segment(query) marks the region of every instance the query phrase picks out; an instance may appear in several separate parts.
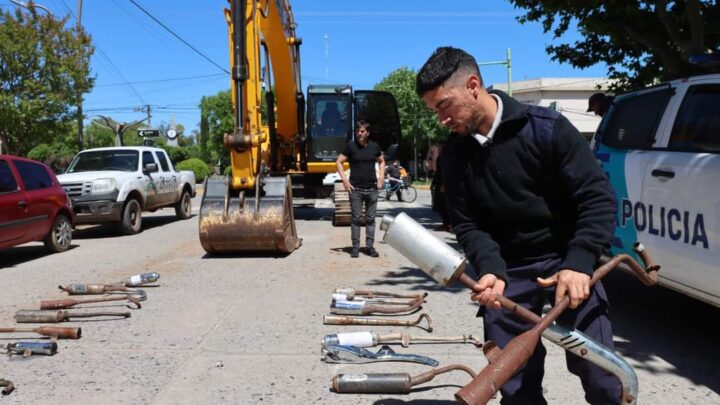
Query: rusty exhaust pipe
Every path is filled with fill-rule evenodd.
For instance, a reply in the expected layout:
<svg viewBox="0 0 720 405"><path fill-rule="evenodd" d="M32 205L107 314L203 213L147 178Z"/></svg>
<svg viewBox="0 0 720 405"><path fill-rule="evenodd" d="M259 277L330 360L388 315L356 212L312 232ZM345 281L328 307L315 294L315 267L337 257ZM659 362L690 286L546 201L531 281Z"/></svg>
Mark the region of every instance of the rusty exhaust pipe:
<svg viewBox="0 0 720 405"><path fill-rule="evenodd" d="M385 334L383 335L367 331L357 332L330 334L323 337L321 344L322 348L334 345L351 346L366 348L388 343L399 343L404 347L408 347L412 343L469 343L481 348L483 344L481 339L473 335L447 336L415 336L404 332L400 333Z"/></svg>
<svg viewBox="0 0 720 405"><path fill-rule="evenodd" d="M325 315L322 322L326 325L362 325L385 326L415 326L428 332L433 332L433 325L430 316L426 313L422 313L416 321L387 319L354 317L350 316L332 315ZM427 327L421 326L419 325L424 318L427 322Z"/></svg>
<svg viewBox="0 0 720 405"><path fill-rule="evenodd" d="M413 299L409 305L394 305L386 306L374 305L365 301L353 301L333 300L331 304L331 313L339 315L366 315L375 313L392 314L411 313L421 309L421 306L424 302L424 297Z"/></svg>
<svg viewBox="0 0 720 405"><path fill-rule="evenodd" d="M1 390L2 395L7 395L11 394L14 390L14 385L11 381L4 379L0 379L0 387L3 387L2 392Z"/></svg>
<svg viewBox="0 0 720 405"><path fill-rule="evenodd" d="M146 294L144 290L138 289L132 289L127 287L122 283L117 283L115 284L72 284L65 286L58 286L59 289L66 292L70 295L97 295L122 292L139 296L141 300L146 300Z"/></svg>
<svg viewBox="0 0 720 405"><path fill-rule="evenodd" d="M46 311L40 310L18 310L14 317L17 323L58 323L66 321L72 318L110 317L130 318L131 314L130 312L101 312L83 313L71 312L60 310L55 311L51 310Z"/></svg>
<svg viewBox="0 0 720 405"><path fill-rule="evenodd" d="M467 366L455 364L443 367L426 372L413 377L406 373L385 373L363 374L339 374L332 378L330 391L337 393L359 393L382 394L407 394L411 392L412 387L429 381L438 375L455 370L460 370L468 373L471 377L475 377L475 373Z"/></svg>
<svg viewBox="0 0 720 405"><path fill-rule="evenodd" d="M71 327L63 327L43 326L45 327L29 328L0 328L0 333L14 333L31 332L50 337L54 339L79 339L82 334L81 328Z"/></svg>
<svg viewBox="0 0 720 405"><path fill-rule="evenodd" d="M387 292L368 290L356 289L349 287L339 287L334 290L334 294L342 294L346 295L348 300L351 300L356 297L373 298L385 297L394 298L401 298L412 299L423 298L427 297L428 293L426 291L422 294L400 294Z"/></svg>
<svg viewBox="0 0 720 405"><path fill-rule="evenodd" d="M100 298L91 298L82 300L76 299L47 300L40 302L40 310L67 309L79 305L89 303L93 303L126 300L135 305L137 310L141 308L140 301L144 301L143 297L139 298L136 298L129 294L124 296L112 296ZM127 308L134 308L128 305Z"/></svg>

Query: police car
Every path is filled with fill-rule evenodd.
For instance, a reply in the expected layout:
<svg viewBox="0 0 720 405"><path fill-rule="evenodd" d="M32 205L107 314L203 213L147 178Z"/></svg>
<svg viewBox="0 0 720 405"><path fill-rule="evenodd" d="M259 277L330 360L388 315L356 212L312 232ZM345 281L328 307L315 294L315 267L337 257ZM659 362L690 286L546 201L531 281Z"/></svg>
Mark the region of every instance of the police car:
<svg viewBox="0 0 720 405"><path fill-rule="evenodd" d="M614 187L618 204L617 226L613 243L613 253L631 253L631 245L640 240L661 266L660 284L711 304L720 307L720 190L716 181L720 182L720 73L678 80L617 96L595 134L592 145L595 154Z"/></svg>

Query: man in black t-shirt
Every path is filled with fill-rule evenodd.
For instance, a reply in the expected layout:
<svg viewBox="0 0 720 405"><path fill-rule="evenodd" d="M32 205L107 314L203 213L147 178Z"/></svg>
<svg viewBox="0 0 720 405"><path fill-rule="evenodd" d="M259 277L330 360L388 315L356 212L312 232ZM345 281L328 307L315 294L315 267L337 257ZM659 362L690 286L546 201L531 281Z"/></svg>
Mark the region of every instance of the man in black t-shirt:
<svg viewBox="0 0 720 405"><path fill-rule="evenodd" d="M373 246L375 229L375 222L378 194L384 183L385 164L382 151L378 144L369 140L370 130L370 124L365 121L361 120L356 123L356 137L354 141L350 141L335 161L345 189L350 195L352 217L351 224L351 234L352 246L351 257L355 258L359 257L360 233L360 228L363 216L365 216L366 232L366 254L372 257L378 257L379 255ZM350 179L344 173L343 162L349 162L350 170ZM379 163L379 179L375 171L375 163Z"/></svg>

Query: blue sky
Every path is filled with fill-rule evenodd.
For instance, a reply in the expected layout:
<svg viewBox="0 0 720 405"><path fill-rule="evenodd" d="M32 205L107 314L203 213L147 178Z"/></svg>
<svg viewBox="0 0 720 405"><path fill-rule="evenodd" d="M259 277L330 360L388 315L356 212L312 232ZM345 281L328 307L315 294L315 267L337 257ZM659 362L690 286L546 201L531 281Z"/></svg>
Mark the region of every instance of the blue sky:
<svg viewBox="0 0 720 405"><path fill-rule="evenodd" d="M534 79L540 77L601 77L605 75L604 65L580 70L551 61L544 48L553 41L551 35L543 33L539 23L520 24L514 19L523 13L505 0L458 0L451 2L423 0L290 0L302 41L301 52L303 88L316 83L350 83L357 89L370 88L392 71L403 66L418 70L436 47L449 45L462 48L474 55L479 63L505 60L507 47L512 50L512 80ZM93 38L96 50L92 60L92 71L97 79L95 89L85 97L84 107L87 115L100 114L127 122L143 118L145 114L132 109L149 104L153 111L152 124L168 123L172 119L185 126L187 134L198 127L200 98L229 88L229 77L220 67L228 69L228 49L226 25L222 10L228 3L224 0L134 0L143 8L204 55L199 55L155 22L130 0L83 0L81 23ZM72 13L71 24L76 22L77 0L34 0L48 8L58 17ZM507 70L501 65L481 67L486 85L507 81ZM0 0L2 9L17 7L7 0Z"/></svg>

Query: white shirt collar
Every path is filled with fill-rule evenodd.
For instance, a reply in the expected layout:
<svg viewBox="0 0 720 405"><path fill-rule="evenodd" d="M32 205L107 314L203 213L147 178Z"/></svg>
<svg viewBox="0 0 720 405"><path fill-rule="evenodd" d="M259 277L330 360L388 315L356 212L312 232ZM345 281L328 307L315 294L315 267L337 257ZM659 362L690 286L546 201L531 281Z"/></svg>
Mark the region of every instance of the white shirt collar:
<svg viewBox="0 0 720 405"><path fill-rule="evenodd" d="M478 132L471 135L475 139L476 139L481 146L488 146L490 142L493 137L495 132L500 124L503 112L503 105L502 101L499 96L494 94L490 94L496 101L498 106L494 121L488 134L484 135Z"/></svg>

